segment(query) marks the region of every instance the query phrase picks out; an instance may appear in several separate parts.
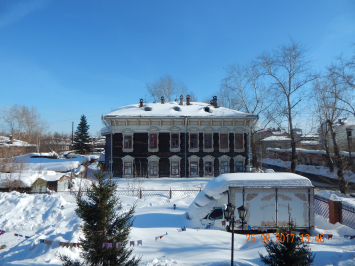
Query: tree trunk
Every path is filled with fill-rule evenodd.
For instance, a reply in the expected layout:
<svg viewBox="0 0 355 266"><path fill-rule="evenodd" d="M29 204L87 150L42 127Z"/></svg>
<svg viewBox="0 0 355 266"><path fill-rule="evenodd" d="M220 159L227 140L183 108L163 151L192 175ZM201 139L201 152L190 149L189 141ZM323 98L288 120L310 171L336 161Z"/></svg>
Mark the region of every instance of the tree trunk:
<svg viewBox="0 0 355 266"><path fill-rule="evenodd" d="M290 171L291 173L295 173L296 171L297 161L296 144L294 136L293 124L292 123L291 104L289 98L288 99L288 119L290 131L291 143L291 167Z"/></svg>
<svg viewBox="0 0 355 266"><path fill-rule="evenodd" d="M335 164L338 169L337 172L338 182L340 191L342 194L346 194L346 187L347 187L346 183L344 179L344 164L341 156L339 150L336 139L336 132L334 132L332 123L329 119L327 122L329 126L329 128L331 135L333 143L334 148L335 160Z"/></svg>
<svg viewBox="0 0 355 266"><path fill-rule="evenodd" d="M258 158L256 149L255 136L254 137L255 132L252 131L251 133L250 144L252 152L252 163L253 167L254 167L258 168L259 166L258 162Z"/></svg>
<svg viewBox="0 0 355 266"><path fill-rule="evenodd" d="M330 171L330 172L334 172L334 164L331 158L329 148L328 140L326 138L324 141L324 148L326 152L326 157L325 155L326 160L325 160L328 167Z"/></svg>

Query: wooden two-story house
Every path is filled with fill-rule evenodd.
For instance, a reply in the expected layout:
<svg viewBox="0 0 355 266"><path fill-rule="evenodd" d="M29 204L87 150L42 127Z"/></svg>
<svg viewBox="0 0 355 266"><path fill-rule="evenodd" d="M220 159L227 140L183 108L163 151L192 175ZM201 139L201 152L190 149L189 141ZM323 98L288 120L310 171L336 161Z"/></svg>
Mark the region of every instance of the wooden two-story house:
<svg viewBox="0 0 355 266"><path fill-rule="evenodd" d="M209 104L198 102L190 102L188 95L185 102L181 96L180 101L170 102L165 102L163 96L160 103L143 103L142 98L139 104L124 106L101 117L106 126L100 133L106 137L105 156L105 166L113 172L114 176L123 177L192 177L217 176L224 173L243 172L250 168L249 161L249 148L250 128L256 120L257 116L217 106L217 97Z"/></svg>

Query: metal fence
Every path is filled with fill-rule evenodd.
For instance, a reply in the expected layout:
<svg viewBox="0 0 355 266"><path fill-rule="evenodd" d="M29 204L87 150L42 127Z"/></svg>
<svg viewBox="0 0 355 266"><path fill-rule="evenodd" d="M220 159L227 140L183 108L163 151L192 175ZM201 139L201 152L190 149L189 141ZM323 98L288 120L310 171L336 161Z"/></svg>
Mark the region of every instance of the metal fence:
<svg viewBox="0 0 355 266"><path fill-rule="evenodd" d="M347 226L353 229L355 229L355 208L342 204L342 224ZM322 216L328 221L329 221L329 210L328 199L315 195L315 213Z"/></svg>
<svg viewBox="0 0 355 266"><path fill-rule="evenodd" d="M201 193L201 189L197 190L148 190L144 190L138 189L140 190L118 190L116 191L117 195L122 196L129 196L136 197L141 199L147 197L158 197L171 199L174 198L182 198L186 197L190 195L196 196L200 191ZM75 196L79 194L79 191L60 191L56 192L52 192L50 193L57 194L70 194ZM48 192L28 192L31 194L48 194ZM84 196L89 192L82 191L81 190L80 195Z"/></svg>
<svg viewBox="0 0 355 266"><path fill-rule="evenodd" d="M343 224L351 228L355 229L355 208L350 206L342 205L342 220Z"/></svg>
<svg viewBox="0 0 355 266"><path fill-rule="evenodd" d="M314 197L315 213L319 215L324 217L328 222L329 220L329 212L328 199L315 195Z"/></svg>

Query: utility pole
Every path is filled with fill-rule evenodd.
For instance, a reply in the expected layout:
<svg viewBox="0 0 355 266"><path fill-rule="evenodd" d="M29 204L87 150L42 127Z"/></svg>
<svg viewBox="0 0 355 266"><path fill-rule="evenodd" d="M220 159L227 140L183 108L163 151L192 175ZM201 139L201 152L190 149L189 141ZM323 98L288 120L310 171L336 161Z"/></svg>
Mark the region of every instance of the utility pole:
<svg viewBox="0 0 355 266"><path fill-rule="evenodd" d="M72 147L74 142L73 135L74 121L73 123L72 121Z"/></svg>

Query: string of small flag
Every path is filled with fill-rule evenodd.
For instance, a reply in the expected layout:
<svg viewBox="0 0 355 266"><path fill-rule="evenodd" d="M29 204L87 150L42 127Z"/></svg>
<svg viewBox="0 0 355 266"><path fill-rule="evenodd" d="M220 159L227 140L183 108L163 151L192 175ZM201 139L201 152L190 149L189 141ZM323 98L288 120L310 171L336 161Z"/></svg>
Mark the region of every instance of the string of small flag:
<svg viewBox="0 0 355 266"><path fill-rule="evenodd" d="M157 241L157 240L162 238L163 236L168 235L167 231L166 234L159 236L155 237L155 241Z"/></svg>
<svg viewBox="0 0 355 266"><path fill-rule="evenodd" d="M121 242L117 242L117 244L116 242L114 246L114 243L103 243L102 246L103 249L110 249L114 247L117 248L121 248L122 244ZM137 246L140 245L142 245L142 240L137 240ZM135 246L135 241L130 241L130 246Z"/></svg>

